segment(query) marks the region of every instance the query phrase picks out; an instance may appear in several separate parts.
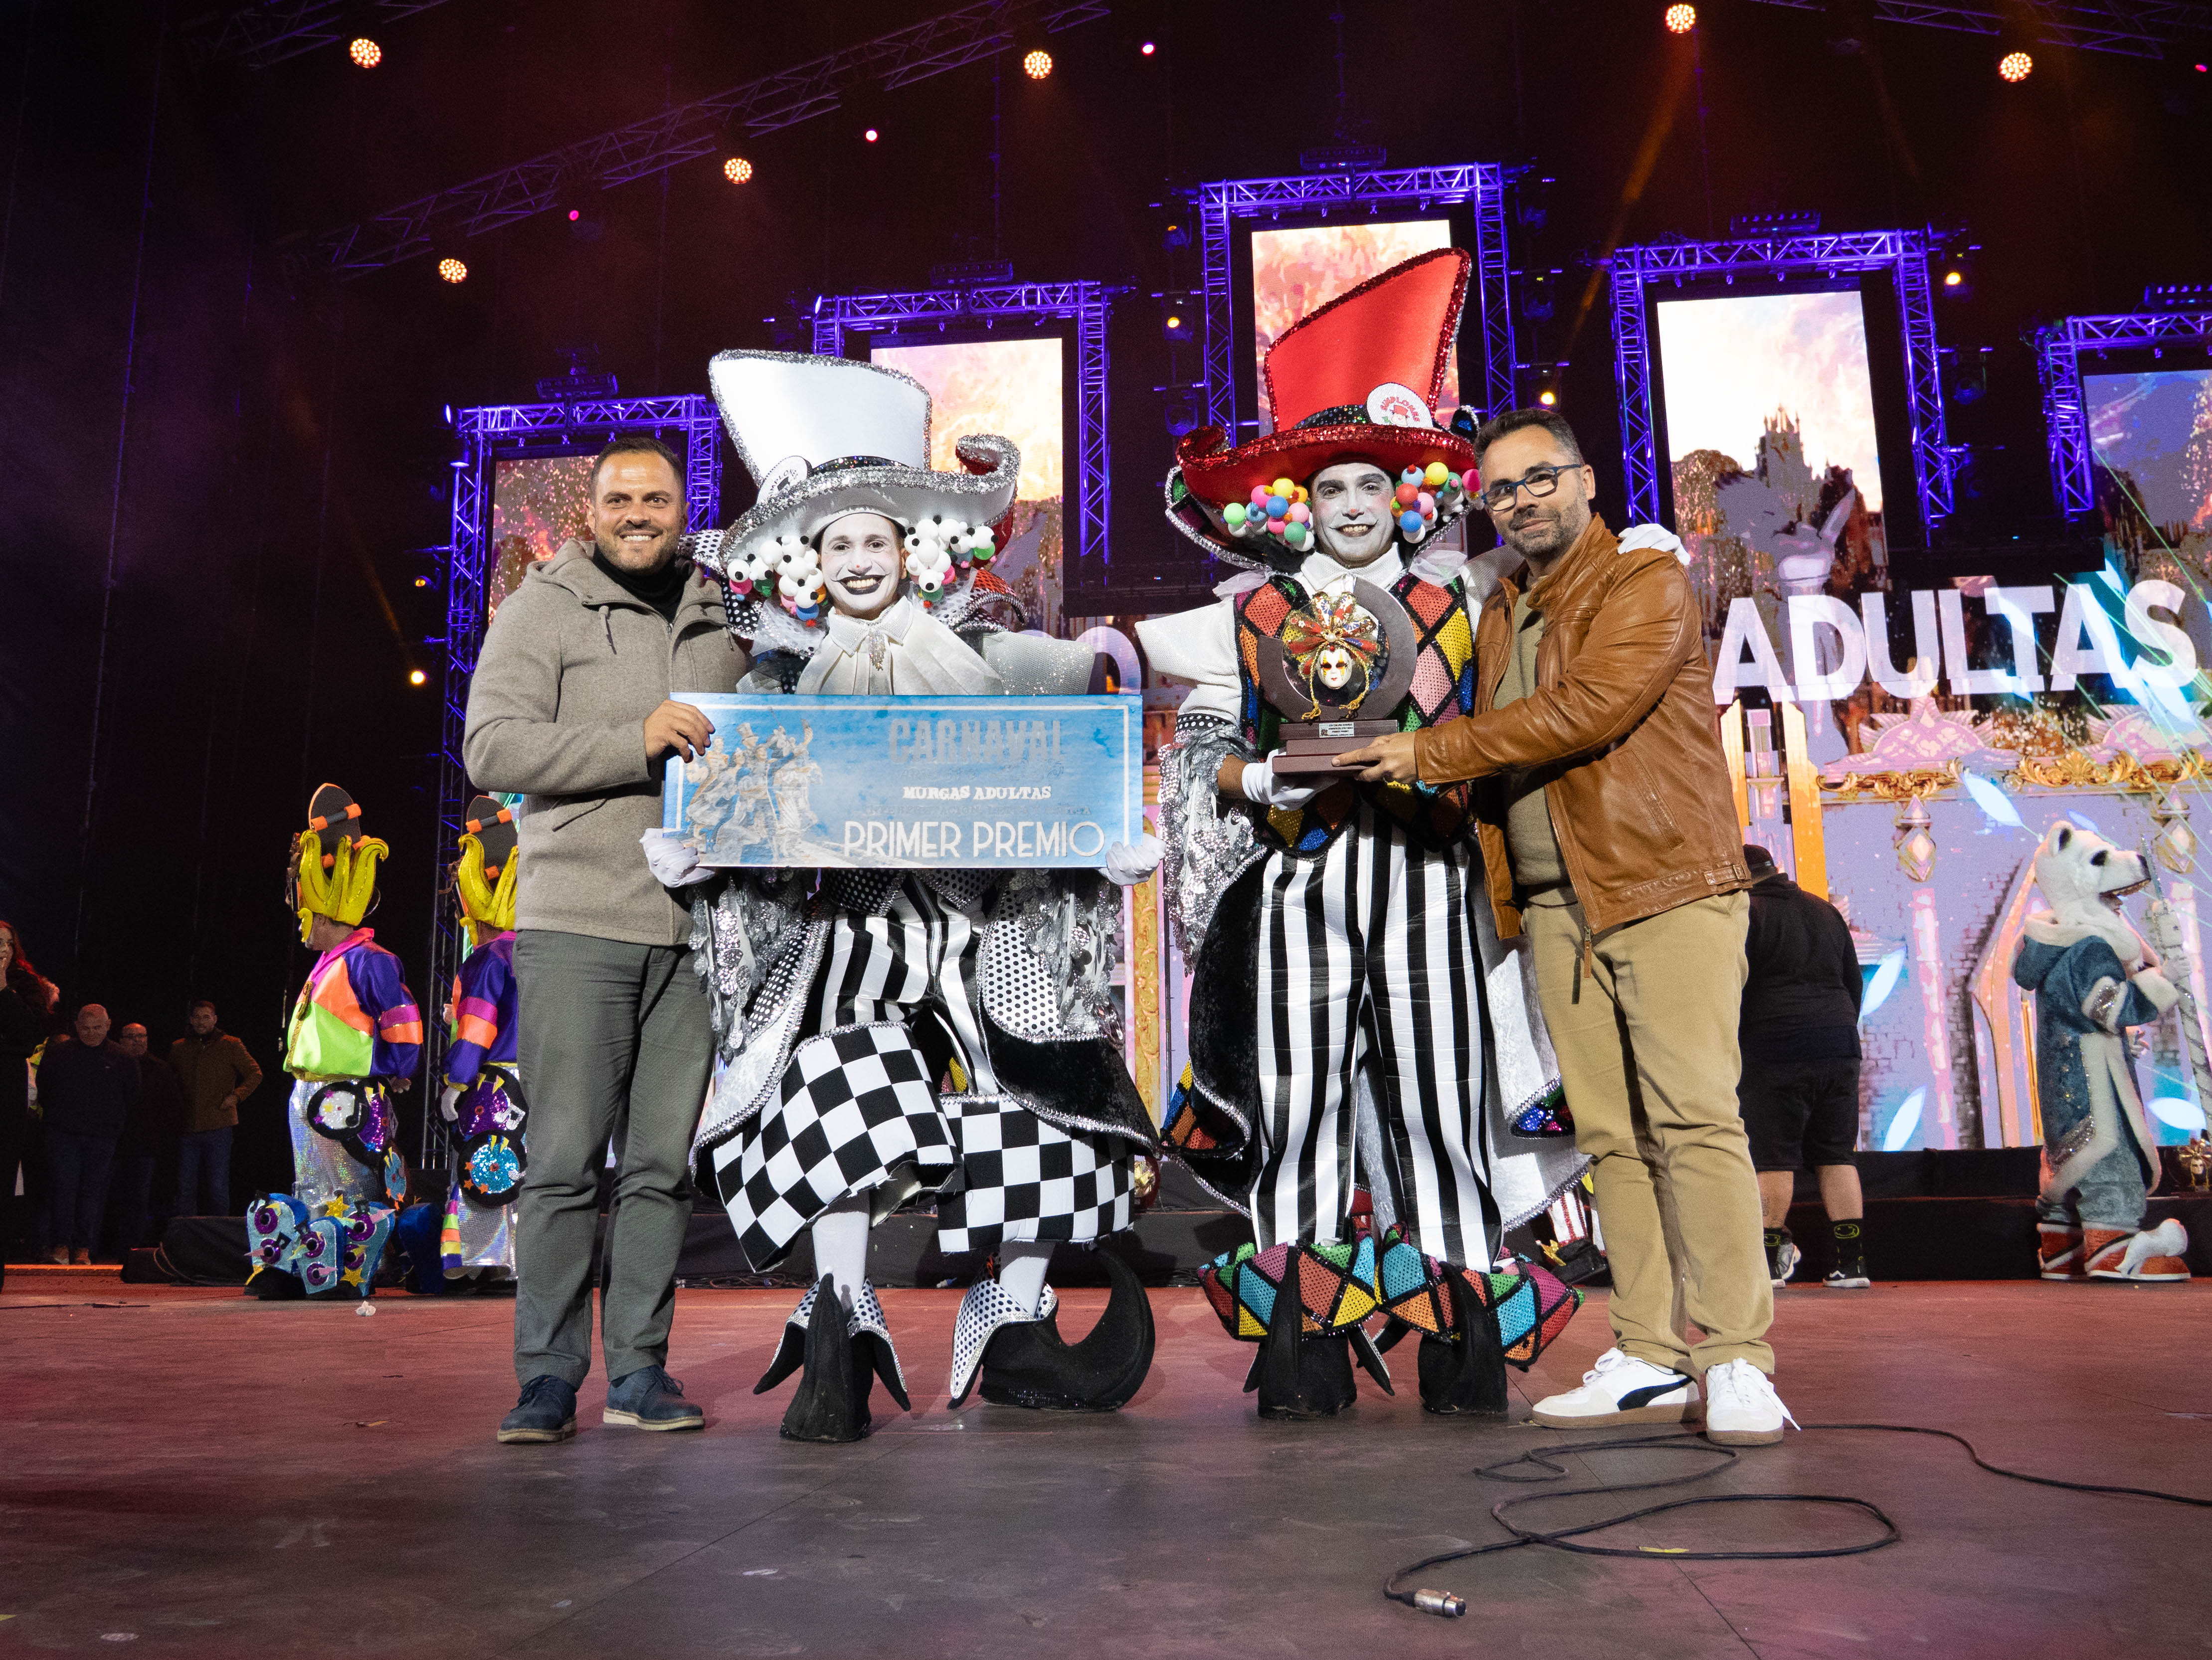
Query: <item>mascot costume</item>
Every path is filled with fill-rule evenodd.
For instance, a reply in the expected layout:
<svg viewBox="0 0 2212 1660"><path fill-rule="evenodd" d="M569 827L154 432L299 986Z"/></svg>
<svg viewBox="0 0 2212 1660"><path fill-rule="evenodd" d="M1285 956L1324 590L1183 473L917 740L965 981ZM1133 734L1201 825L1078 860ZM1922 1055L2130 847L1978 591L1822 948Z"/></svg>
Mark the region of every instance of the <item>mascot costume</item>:
<svg viewBox="0 0 2212 1660"><path fill-rule="evenodd" d="M911 1197L935 1193L941 1251L994 1253L1000 1266L968 1292L957 1320L950 1395L957 1408L979 1378L986 1400L1036 1408L1110 1411L1132 1397L1149 1368L1153 1337L1149 1302L1130 1269L1103 1252L1114 1296L1094 1332L1073 1348L1060 1340L1045 1270L1055 1244L1090 1245L1127 1227L1156 1131L1124 1066L1109 981L1121 903L1116 889L1090 870L817 869L797 863L798 842L811 827L811 731L796 718L763 736L745 724L690 764L693 807L715 821L688 843L648 832L653 868L672 887L696 880L702 851L731 863L747 843L768 843L783 868L731 870L696 889L695 957L711 989L722 1068L698 1138L754 1267L772 1268L809 1232L815 1275L757 1391L804 1370L781 1429L787 1439L848 1442L868 1433L871 1372L904 1410L909 1401L883 1309L866 1275L869 1231ZM758 484L757 505L697 552L728 583L731 627L756 656L745 693L871 696L1083 693L1097 689L1089 649L1018 633L1024 622L1011 591L984 570L1016 494L1019 454L1002 436L961 437L957 473L929 469L929 394L907 376L845 359L731 351L713 361L710 382L726 426ZM1107 849L1113 879L1139 881L1157 863L1157 850Z"/></svg>
<svg viewBox="0 0 2212 1660"><path fill-rule="evenodd" d="M514 1269L513 1203L522 1181L526 1108L517 1071L517 987L512 955L520 857L513 809L492 797L478 796L470 805L453 875L453 897L473 948L456 973L447 1012L450 1037L438 1110L459 1137L456 1172L443 1213L439 1255L446 1277L512 1281Z"/></svg>
<svg viewBox="0 0 2212 1660"><path fill-rule="evenodd" d="M2039 1271L2045 1281L2187 1281L2187 1234L2175 1219L2146 1230L2146 1201L2160 1168L2155 1142L2136 1090L2126 1031L2154 1022L2180 999L2177 985L2188 978L2178 920L2160 900L2145 916L2150 948L2119 911L2118 898L2148 883L2150 874L2141 854L2116 847L2095 834L2062 821L2049 830L2034 858L2036 885L2051 909L2029 918L2013 965L2014 978L2035 998L2037 1087L2047 1169L2039 1203Z"/></svg>
<svg viewBox="0 0 2212 1660"><path fill-rule="evenodd" d="M1263 365L1276 430L1234 448L1218 427L1192 432L1166 482L1169 521L1214 560L1239 568L1209 607L1136 625L1154 671L1195 683L1159 761L1170 918L1193 974L1188 1066L1162 1127L1169 1145L1213 1191L1250 1217L1256 1241L1203 1270L1207 1295L1232 1336L1261 1343L1246 1384L1264 1418L1328 1417L1354 1401L1353 1357L1389 1391L1389 1370L1363 1324L1378 1312L1391 1317L1381 1348L1418 1331L1421 1396L1431 1412L1503 1415L1507 1354L1524 1365L1571 1314L1580 1298L1540 1269L1491 1273L1504 1229L1545 1211L1582 1167L1521 950L1496 939L1471 828L1469 789L1352 782L1327 759L1374 736L1455 720L1474 706L1474 605L1465 555L1434 546L1473 502L1472 416L1440 427L1435 415L1472 257L1450 248L1407 260L1310 313L1273 343Z"/></svg>
<svg viewBox="0 0 2212 1660"><path fill-rule="evenodd" d="M295 1168L293 1191L258 1197L248 1215L249 1294L280 1300L338 1290L367 1298L409 1184L389 1093L412 1079L422 1040L421 1019L397 956L375 943L374 930L361 924L375 901L376 867L390 851L386 844L365 833L361 807L340 787L325 783L310 799L307 826L294 841L287 899L299 916L301 940L319 951L289 1022L284 1067L295 1079L288 1112Z"/></svg>

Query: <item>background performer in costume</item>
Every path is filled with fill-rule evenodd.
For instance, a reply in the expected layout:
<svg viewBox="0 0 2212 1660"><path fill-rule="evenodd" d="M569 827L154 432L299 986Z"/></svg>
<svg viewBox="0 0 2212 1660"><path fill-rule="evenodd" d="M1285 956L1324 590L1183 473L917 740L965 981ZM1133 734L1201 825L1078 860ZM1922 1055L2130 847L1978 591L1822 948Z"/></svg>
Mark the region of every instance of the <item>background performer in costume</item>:
<svg viewBox="0 0 2212 1660"><path fill-rule="evenodd" d="M849 1441L866 1433L871 1372L905 1410L909 1399L882 1309L866 1273L869 1229L917 1191L936 1190L941 1250L996 1252L1001 1267L968 1292L956 1328L951 1395L959 1404L979 1374L987 1399L1028 1406L1107 1411L1125 1403L1144 1378L1153 1347L1149 1305L1131 1269L1107 1252L1115 1293L1097 1330L1073 1349L1060 1342L1044 1272L1056 1242L1093 1243L1129 1225L1137 1154L1153 1141L1152 1122L1121 1063L1109 979L1120 900L1109 884L1085 871L783 869L737 871L700 892L695 944L712 989L726 1070L701 1131L734 1225L756 1269L781 1262L802 1231L810 1232L817 1281L792 1317L761 1391L805 1367L781 1432L793 1439ZM1006 586L982 571L1017 488L1019 454L1003 437L962 438L962 474L927 470L929 396L903 374L844 360L732 351L714 360L711 382L726 423L760 487L758 503L702 555L730 579L732 628L758 657L747 691L874 696L1070 693L1097 689L1088 649L1019 634L1022 615ZM714 841L791 843L807 825L785 822L817 773L796 722L766 734L743 728L691 774L721 804ZM673 887L696 879L698 847L648 834L657 871ZM1158 855L1119 845L1106 851L1115 880L1141 880Z"/></svg>
<svg viewBox="0 0 2212 1660"><path fill-rule="evenodd" d="M2154 959L2118 907L2118 898L2150 881L2144 858L2063 820L2053 825L2035 855L2035 883L2051 910L2029 917L2012 966L2014 980L2035 997L2036 1085L2047 1168L2039 1203L2039 1275L2044 1280L2178 1283L2189 1281L2187 1233L2173 1217L2146 1229L2148 1196L2160 1170L2156 1142L2135 1085L2126 1030L2152 1023L2177 1003L2189 973L2178 918L2162 900L2153 904L2145 920Z"/></svg>
<svg viewBox="0 0 2212 1660"><path fill-rule="evenodd" d="M325 1293L342 1286L366 1298L408 1184L391 1094L412 1081L423 1038L420 1015L400 963L362 923L374 902L376 869L389 846L364 833L361 809L343 790L327 783L313 792L307 826L294 844L288 898L298 912L302 941L319 954L299 995L289 1024L284 1067L295 1079L289 1110L295 1178L292 1193L264 1196L248 1215L250 1291L266 1299Z"/></svg>
<svg viewBox="0 0 2212 1660"><path fill-rule="evenodd" d="M453 876L455 901L473 946L456 973L447 1012L450 1037L439 1111L459 1137L456 1172L445 1209L439 1256L447 1277L512 1278L515 1263L512 1206L523 1173L526 1108L517 1074L518 989L513 963L514 907L520 863L513 811L491 797L479 795L471 804Z"/></svg>
<svg viewBox="0 0 2212 1660"><path fill-rule="evenodd" d="M1473 633L1463 554L1424 550L1464 512L1474 456L1463 432L1438 427L1433 411L1468 282L1469 255L1447 249L1407 261L1316 311L1283 334L1263 365L1279 429L1236 449L1212 427L1186 438L1167 484L1170 520L1214 556L1247 570L1222 586L1220 604L1137 625L1155 671L1196 682L1160 765L1171 918L1193 972L1188 1081L1171 1104L1165 1134L1200 1178L1251 1216L1257 1248L1209 1269L1209 1293L1233 1336L1267 1338L1250 1378L1262 1416L1326 1416L1352 1402L1352 1348L1386 1389L1389 1375L1359 1324L1379 1306L1401 1315L1389 1339L1420 1329L1423 1401L1436 1412L1504 1410L1495 1321L1455 1312L1469 1296L1479 1305L1501 1230L1543 1209L1580 1166L1556 1112L1547 1045L1515 954L1479 918L1482 860L1468 839L1466 789L1357 785L1346 777L1279 773L1285 708L1277 663L1300 696L1352 693L1346 715L1403 730L1455 721L1473 706ZM1372 1195L1375 1239L1353 1239L1355 1191ZM1308 1287L1302 1318L1276 1287ZM1548 1139L1515 1139L1508 1120Z"/></svg>

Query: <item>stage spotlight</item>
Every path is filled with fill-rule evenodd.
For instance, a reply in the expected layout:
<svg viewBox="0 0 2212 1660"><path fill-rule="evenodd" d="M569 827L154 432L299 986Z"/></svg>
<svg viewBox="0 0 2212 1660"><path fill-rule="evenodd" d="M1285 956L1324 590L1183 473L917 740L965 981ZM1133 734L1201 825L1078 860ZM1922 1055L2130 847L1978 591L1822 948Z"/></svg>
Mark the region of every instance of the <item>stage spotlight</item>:
<svg viewBox="0 0 2212 1660"><path fill-rule="evenodd" d="M429 579L426 577L418 575L413 580L413 585L418 589L427 589L429 585Z"/></svg>
<svg viewBox="0 0 2212 1660"><path fill-rule="evenodd" d="M448 257L440 260L436 268L437 273L441 279L449 283L459 284L466 279L468 273L467 266L459 259Z"/></svg>
<svg viewBox="0 0 2212 1660"><path fill-rule="evenodd" d="M2033 63L2031 55L2022 50L2007 53L2001 59L1996 70L2002 79L2008 82L2016 83L2026 80L2033 71Z"/></svg>
<svg viewBox="0 0 2212 1660"><path fill-rule="evenodd" d="M1054 69L1054 60L1048 52L1040 49L1029 51L1021 61L1024 75L1035 81L1041 81L1049 76Z"/></svg>
<svg viewBox="0 0 2212 1660"><path fill-rule="evenodd" d="M726 179L734 184L744 184L753 179L753 165L746 158L733 156L726 161L723 169Z"/></svg>
<svg viewBox="0 0 2212 1660"><path fill-rule="evenodd" d="M364 37L353 39L347 49L351 60L358 66L364 69L373 69L380 63L382 53L380 46L373 40Z"/></svg>
<svg viewBox="0 0 2212 1660"><path fill-rule="evenodd" d="M580 221L580 211L577 209L570 209L568 214L568 219L572 224Z"/></svg>
<svg viewBox="0 0 2212 1660"><path fill-rule="evenodd" d="M1140 47L1140 54L1148 57L1154 56L1157 49L1155 43L1148 40L1143 43ZM2203 67L2199 65L2200 70Z"/></svg>
<svg viewBox="0 0 2212 1660"><path fill-rule="evenodd" d="M1663 15L1664 25L1669 32L1679 35L1690 33L1697 23L1697 12L1692 4L1678 3L1668 6Z"/></svg>
<svg viewBox="0 0 2212 1660"><path fill-rule="evenodd" d="M1541 406L1547 409L1555 407L1558 402L1557 393L1548 388L1538 393L1537 403Z"/></svg>
<svg viewBox="0 0 2212 1660"><path fill-rule="evenodd" d="M410 684L416 687L422 687L427 682L427 675L423 670L417 669L410 671L408 677Z"/></svg>
<svg viewBox="0 0 2212 1660"><path fill-rule="evenodd" d="M863 136L865 142L872 144L877 142L879 137L878 130L874 127L869 127L864 130Z"/></svg>

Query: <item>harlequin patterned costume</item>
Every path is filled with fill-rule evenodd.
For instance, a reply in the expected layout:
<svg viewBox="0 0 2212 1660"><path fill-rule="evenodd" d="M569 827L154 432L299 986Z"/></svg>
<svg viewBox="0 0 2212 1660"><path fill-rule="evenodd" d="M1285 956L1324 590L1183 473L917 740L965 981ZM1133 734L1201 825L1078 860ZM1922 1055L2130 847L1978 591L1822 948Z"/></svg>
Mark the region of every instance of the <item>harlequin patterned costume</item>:
<svg viewBox="0 0 2212 1660"><path fill-rule="evenodd" d="M440 1257L449 1277L483 1269L511 1277L515 1266L513 1203L525 1168L526 1107L517 1070L518 991L513 959L514 909L520 861L511 809L487 796L472 802L454 873L454 898L473 945L454 977L447 1012L450 1040L443 1061L447 1089L460 1092L453 1103L454 1170L441 1224Z"/></svg>
<svg viewBox="0 0 2212 1660"><path fill-rule="evenodd" d="M319 916L349 926L353 931L322 954L310 970L289 1021L284 1066L295 1078L289 1110L295 1178L292 1193L258 1199L249 1215L250 1289L262 1295L283 1295L279 1280L295 1275L311 1294L343 1287L366 1297L408 1181L389 1091L414 1075L422 1039L421 1018L397 957L375 943L374 930L360 924L374 898L375 867L389 849L361 832L361 810L343 791L325 784L311 803L309 827L294 844L292 883L304 940Z"/></svg>
<svg viewBox="0 0 2212 1660"><path fill-rule="evenodd" d="M1215 428L1191 433L1167 482L1170 523L1221 560L1249 568L1220 586L1221 604L1137 625L1155 671L1197 682L1161 759L1162 828L1171 924L1192 973L1188 1069L1162 1127L1167 1144L1214 1190L1250 1215L1261 1257L1285 1249L1326 1279L1352 1245L1355 1192L1371 1194L1375 1225L1454 1269L1486 1269L1504 1228L1544 1209L1580 1166L1566 1139L1516 1140L1508 1123L1556 1095L1556 1071L1521 955L1491 928L1465 788L1330 781L1300 808L1267 810L1222 797L1215 780L1226 758L1253 761L1279 749L1285 716L1265 694L1261 657L1271 640L1295 652L1317 604L1340 605L1358 582L1382 591L1410 620L1414 665L1396 707L1358 709L1404 731L1459 718L1474 706L1473 618L1463 556L1425 548L1466 507L1474 455L1464 432L1437 427L1431 413L1464 293L1469 257L1450 249L1408 261L1305 317L1273 347L1266 367L1279 430L1235 450ZM1339 564L1282 487L1345 461L1369 461L1403 484L1399 542L1363 566ZM1350 1403L1351 1372L1330 1358L1342 1381L1285 1403L1254 1367L1263 1414L1306 1416ZM1382 1364L1350 1319L1319 1330L1348 1339L1381 1382ZM1231 1334L1260 1339L1249 1307ZM1432 1409L1458 1408L1425 1388Z"/></svg>
<svg viewBox="0 0 2212 1660"><path fill-rule="evenodd" d="M761 1390L806 1367L782 1428L793 1439L848 1441L866 1433L871 1371L904 1410L909 1397L878 1299L864 1278L865 1230L920 1191L937 1195L939 1246L946 1252L1049 1252L1054 1241L1091 1245L1130 1225L1137 1154L1153 1142L1153 1126L1119 1057L1118 1027L1109 984L1119 897L1099 876L1083 871L735 869L696 900L696 959L708 980L724 1066L698 1139L753 1266L772 1268L811 1229L817 1281L791 1318ZM953 571L940 558L948 548L980 561L1013 496L1019 456L1003 438L962 439L971 476L927 472L928 395L905 376L842 360L726 352L713 366L715 395L740 452L763 484L760 502L700 556L730 579L732 624L758 663L747 692L872 694L1084 692L1091 683L1088 648L1020 634L1019 605L986 570ZM957 1404L980 1373L988 1397L1109 1410L1133 1395L1151 1359L1150 1309L1133 1280L1124 1292L1111 1375L1085 1372L1080 1400L1060 1398L1012 1360L1059 1343L1040 1279L1021 1297L988 1276L968 1295L957 1325L951 1393ZM830 523L854 512L887 516L908 532L907 573L916 584L870 618L830 611L823 589L770 589L764 546L799 569ZM767 751L750 726L738 733L748 757ZM767 443L802 452L771 467Z"/></svg>

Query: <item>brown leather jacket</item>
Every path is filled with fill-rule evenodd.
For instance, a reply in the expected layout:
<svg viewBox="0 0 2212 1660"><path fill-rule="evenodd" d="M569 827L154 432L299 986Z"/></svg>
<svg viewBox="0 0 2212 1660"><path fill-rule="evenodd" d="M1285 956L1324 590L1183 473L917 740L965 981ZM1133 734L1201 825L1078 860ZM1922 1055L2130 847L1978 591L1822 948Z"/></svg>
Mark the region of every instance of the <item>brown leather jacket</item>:
<svg viewBox="0 0 2212 1660"><path fill-rule="evenodd" d="M1511 614L1528 573L1525 564L1489 596L1476 629L1477 701L1472 715L1416 732L1418 775L1426 784L1488 779L1475 793L1477 828L1500 936L1513 938L1522 930L1506 848L1504 773L1574 761L1544 786L1547 803L1570 877L1592 933L1750 886L1693 594L1676 559L1665 549L1626 551L1595 514L1583 535L1533 594L1547 621L1537 657L1537 691L1499 711L1492 704L1511 654Z"/></svg>

